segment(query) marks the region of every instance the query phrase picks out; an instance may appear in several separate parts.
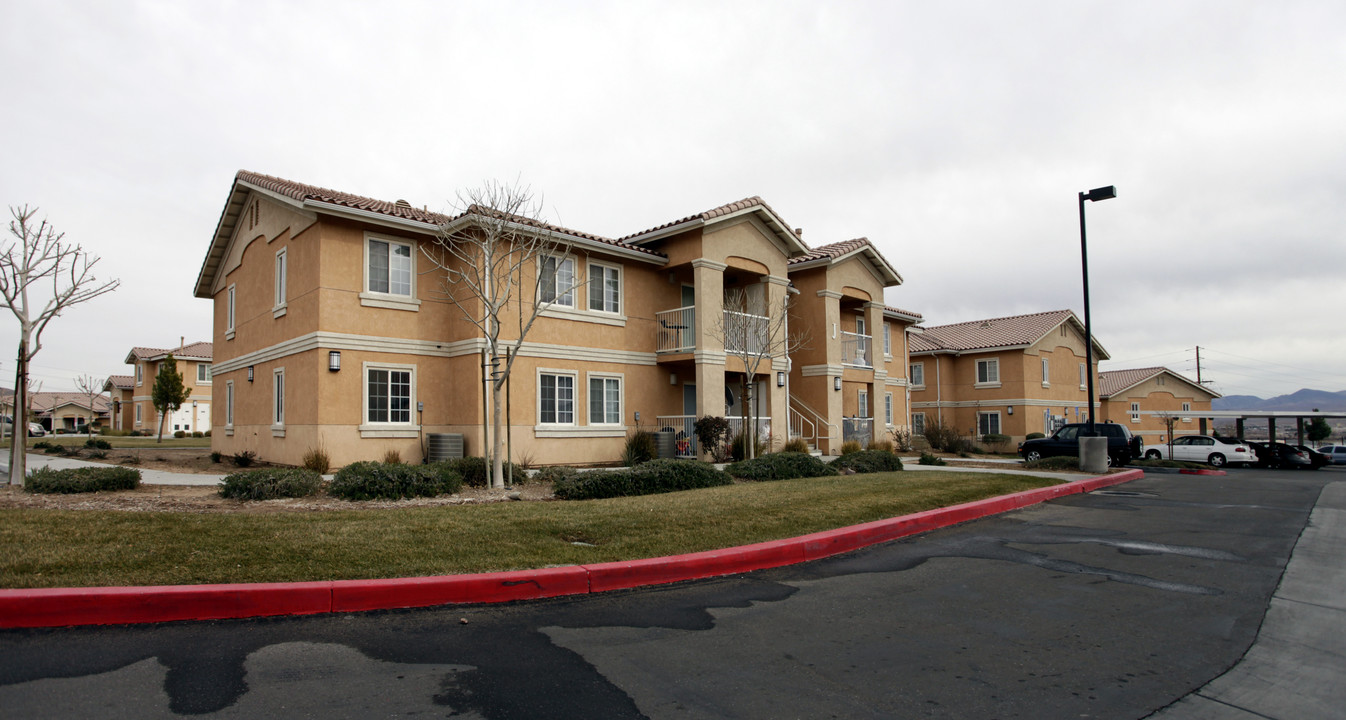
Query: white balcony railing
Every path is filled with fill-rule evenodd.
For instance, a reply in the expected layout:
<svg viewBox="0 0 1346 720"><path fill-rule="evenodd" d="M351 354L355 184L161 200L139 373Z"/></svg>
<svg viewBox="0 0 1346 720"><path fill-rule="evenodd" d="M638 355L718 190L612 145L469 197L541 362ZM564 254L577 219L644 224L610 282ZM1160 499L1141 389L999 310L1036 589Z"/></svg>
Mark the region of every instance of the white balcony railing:
<svg viewBox="0 0 1346 720"><path fill-rule="evenodd" d="M771 438L771 417L762 416L756 418L748 417L749 426L755 418L758 436L758 440L769 445ZM736 437L744 432L744 418L740 416L734 416L725 418L728 420L731 432L731 437Z"/></svg>
<svg viewBox="0 0 1346 720"><path fill-rule="evenodd" d="M657 346L656 351L669 353L690 352L695 351L695 306L689 306L656 313L657 329Z"/></svg>
<svg viewBox="0 0 1346 720"><path fill-rule="evenodd" d="M724 310L724 339L726 352L744 352L756 355L762 354L767 350L769 318L765 316Z"/></svg>
<svg viewBox="0 0 1346 720"><path fill-rule="evenodd" d="M843 331L841 341L842 364L848 366L872 368L872 336Z"/></svg>

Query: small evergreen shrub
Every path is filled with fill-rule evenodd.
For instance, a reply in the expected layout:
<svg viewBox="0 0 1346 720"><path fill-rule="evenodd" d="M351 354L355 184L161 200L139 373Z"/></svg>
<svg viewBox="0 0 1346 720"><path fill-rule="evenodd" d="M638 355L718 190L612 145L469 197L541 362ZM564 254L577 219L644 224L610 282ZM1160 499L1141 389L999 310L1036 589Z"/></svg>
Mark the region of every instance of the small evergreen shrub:
<svg viewBox="0 0 1346 720"><path fill-rule="evenodd" d="M140 485L141 472L132 468L114 467L87 467L59 470L48 468L36 468L29 473L25 482L25 491L35 493L79 493L136 489Z"/></svg>
<svg viewBox="0 0 1346 720"><path fill-rule="evenodd" d="M219 451L212 451L210 454L210 458L212 462L217 464L221 462L223 458L223 454Z"/></svg>
<svg viewBox="0 0 1346 720"><path fill-rule="evenodd" d="M308 450L302 459L302 466L321 475L327 473L330 469L330 457L324 447L320 446ZM217 453L212 453L213 460Z"/></svg>
<svg viewBox="0 0 1346 720"><path fill-rule="evenodd" d="M998 453L1003 452L1005 444L1006 446L1010 439L1008 435L994 433L992 434L986 434L982 436L982 442L993 452Z"/></svg>
<svg viewBox="0 0 1346 720"><path fill-rule="evenodd" d="M806 453L794 452L781 452L730 464L725 470L729 475L740 479L761 481L830 476L837 476L837 471L819 459Z"/></svg>
<svg viewBox="0 0 1346 720"><path fill-rule="evenodd" d="M46 453L50 455L54 455L63 456L68 454L68 451L66 447L62 445L54 443L47 444Z"/></svg>
<svg viewBox="0 0 1346 720"><path fill-rule="evenodd" d="M107 457L108 451L100 449L93 449L88 451L89 457L95 459L103 459Z"/></svg>
<svg viewBox="0 0 1346 720"><path fill-rule="evenodd" d="M211 437L211 430L208 430L204 431L203 436L207 438Z"/></svg>
<svg viewBox="0 0 1346 720"><path fill-rule="evenodd" d="M878 450L862 450L841 456L831 463L832 467L836 469L850 469L857 473L869 473L899 471L903 469L902 461L894 453Z"/></svg>
<svg viewBox="0 0 1346 720"><path fill-rule="evenodd" d="M714 416L704 416L697 419L694 425L694 430L701 449L711 455L715 462L725 462L730 458L729 447L732 433L729 422L726 418Z"/></svg>
<svg viewBox="0 0 1346 720"><path fill-rule="evenodd" d="M532 479L538 482L550 483L554 484L561 481L567 480L581 474L576 468L564 466L549 466L539 470Z"/></svg>
<svg viewBox="0 0 1346 720"><path fill-rule="evenodd" d="M42 450L47 449L51 446L48 442L44 441L38 441L31 446L35 450Z"/></svg>
<svg viewBox="0 0 1346 720"><path fill-rule="evenodd" d="M179 439L187 437L187 432L182 430L178 430L173 432L173 437Z"/></svg>
<svg viewBox="0 0 1346 720"><path fill-rule="evenodd" d="M347 500L398 499L414 497L429 497L457 492L462 486L462 476L450 461L423 465L389 464L366 461L349 464L337 472L328 490L331 495Z"/></svg>
<svg viewBox="0 0 1346 720"><path fill-rule="evenodd" d="M586 500L662 493L732 484L732 479L729 475L701 462L686 460L661 459L652 461L633 468L610 471L597 471L578 473L571 477L558 480L554 483L554 492L557 498L564 500Z"/></svg>
<svg viewBox="0 0 1346 720"><path fill-rule="evenodd" d="M190 435L194 438L201 438L205 437L205 433L201 431L193 431Z"/></svg>
<svg viewBox="0 0 1346 720"><path fill-rule="evenodd" d="M930 452L923 452L918 460L918 464L922 465L939 466L947 465L946 461Z"/></svg>
<svg viewBox="0 0 1346 720"><path fill-rule="evenodd" d="M243 451L230 456L234 465L241 468L245 468L251 466L258 456L254 451Z"/></svg>
<svg viewBox="0 0 1346 720"><path fill-rule="evenodd" d="M654 436L650 431L638 430L627 436L621 457L622 463L628 467L633 467L657 458L657 449Z"/></svg>
<svg viewBox="0 0 1346 720"><path fill-rule="evenodd" d="M788 441L783 447L781 452L787 452L808 453L809 449L807 441L802 438L795 438Z"/></svg>
<svg viewBox="0 0 1346 720"><path fill-rule="evenodd" d="M475 456L453 459L445 462L454 467L460 475L464 484L471 487L485 487L489 484L487 468L484 458ZM513 466L513 477L516 482L525 482L526 474L519 465L512 463L502 463L502 471L507 481L510 476L510 467Z"/></svg>
<svg viewBox="0 0 1346 720"><path fill-rule="evenodd" d="M842 445L840 453L843 457L847 455L859 452L863 449L861 445L858 441L845 441Z"/></svg>
<svg viewBox="0 0 1346 720"><path fill-rule="evenodd" d="M1025 437L1026 440L1037 439L1046 437L1045 433L1037 432L1030 432Z"/></svg>
<svg viewBox="0 0 1346 720"><path fill-rule="evenodd" d="M84 444L84 448L88 448L102 450L109 450L113 448L107 440L89 438Z"/></svg>
<svg viewBox="0 0 1346 720"><path fill-rule="evenodd" d="M319 473L303 468L273 468L234 473L226 476L223 480L219 492L222 497L243 500L267 500L281 498L306 497L317 494L321 490L322 479Z"/></svg>
<svg viewBox="0 0 1346 720"><path fill-rule="evenodd" d="M1074 456L1056 456L1039 459L1041 460L1024 463L1023 467L1027 469L1058 470L1079 470L1079 459Z"/></svg>

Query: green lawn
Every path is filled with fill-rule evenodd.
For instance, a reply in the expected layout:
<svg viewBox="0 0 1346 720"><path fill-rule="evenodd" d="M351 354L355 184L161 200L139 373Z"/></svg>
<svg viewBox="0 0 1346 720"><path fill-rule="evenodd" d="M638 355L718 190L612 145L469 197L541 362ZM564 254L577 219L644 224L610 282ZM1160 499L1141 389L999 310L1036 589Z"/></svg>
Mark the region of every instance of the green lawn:
<svg viewBox="0 0 1346 720"><path fill-rule="evenodd" d="M0 588L300 581L420 576L523 569L663 556L785 538L1055 484L1051 479L999 474L904 471L891 473L743 484L660 495L579 502L529 502L352 511L214 514L0 509Z"/></svg>

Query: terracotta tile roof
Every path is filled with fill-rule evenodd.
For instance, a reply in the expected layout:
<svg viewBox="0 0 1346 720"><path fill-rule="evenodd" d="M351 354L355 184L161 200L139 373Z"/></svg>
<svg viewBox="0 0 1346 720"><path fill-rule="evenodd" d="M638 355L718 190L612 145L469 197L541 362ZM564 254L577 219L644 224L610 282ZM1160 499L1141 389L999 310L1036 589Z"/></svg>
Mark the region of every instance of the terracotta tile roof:
<svg viewBox="0 0 1346 720"><path fill-rule="evenodd" d="M781 216L757 195L734 202L730 203L699 213L666 223L622 237L622 241L696 220L707 221L715 218L729 215L744 210L756 207L760 207L778 218Z"/></svg>
<svg viewBox="0 0 1346 720"><path fill-rule="evenodd" d="M792 258L787 262L791 265L815 261L825 258L835 258L843 256L855 250L868 246L873 247L871 242L866 238L859 238L850 240L832 243L814 248L807 254ZM874 248L876 254L878 249Z"/></svg>
<svg viewBox="0 0 1346 720"><path fill-rule="evenodd" d="M1199 384L1195 381L1164 367L1141 368L1118 370L1100 371L1098 376L1099 384L1098 391L1100 398L1106 398L1147 381L1162 374L1166 374L1203 391L1215 397L1221 397L1221 395Z"/></svg>
<svg viewBox="0 0 1346 720"><path fill-rule="evenodd" d="M902 309L891 306L885 306L886 311L909 317L922 318L922 314Z"/></svg>
<svg viewBox="0 0 1346 720"><path fill-rule="evenodd" d="M104 384L104 389L114 388L121 389L131 389L134 385L134 377L129 375L109 375Z"/></svg>
<svg viewBox="0 0 1346 720"><path fill-rule="evenodd" d="M165 357L171 353L177 359L209 360L213 359L213 343L201 341L188 344L180 348L163 349L159 348L133 347L127 361L131 363L130 356L134 356L138 360L153 360Z"/></svg>
<svg viewBox="0 0 1346 720"><path fill-rule="evenodd" d="M987 350L992 348L1030 345L1039 340L1062 323L1075 318L1073 313L1067 309L1033 314L981 320L924 328L923 333L913 337L912 351L950 350L955 351Z"/></svg>
<svg viewBox="0 0 1346 720"><path fill-rule="evenodd" d="M404 201L388 202L343 192L295 182L263 174L240 170L235 179L253 184L302 203L306 201L315 201L435 225L442 225L474 213L488 215L499 218L506 217L504 213L474 205L458 215L452 216L417 208ZM549 224L518 216L508 216L511 220L523 224L590 240L657 257L665 257L661 253L602 236Z"/></svg>
<svg viewBox="0 0 1346 720"><path fill-rule="evenodd" d="M50 413L54 409L69 404L73 404L79 407L88 409L89 405L89 397L83 393L73 392L34 392L31 397L31 406L33 411L40 414ZM110 403L107 397L100 395L94 395L93 400L94 411L98 413L108 413Z"/></svg>

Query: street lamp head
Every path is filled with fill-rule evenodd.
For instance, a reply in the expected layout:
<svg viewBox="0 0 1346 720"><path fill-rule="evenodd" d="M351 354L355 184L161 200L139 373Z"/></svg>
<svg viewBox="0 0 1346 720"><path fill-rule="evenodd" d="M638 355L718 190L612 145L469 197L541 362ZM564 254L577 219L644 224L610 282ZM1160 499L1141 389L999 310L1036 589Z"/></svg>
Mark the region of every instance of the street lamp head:
<svg viewBox="0 0 1346 720"><path fill-rule="evenodd" d="M1096 201L1094 202L1115 198L1117 195L1115 186L1107 186L1096 188L1086 193L1081 194L1082 200Z"/></svg>

